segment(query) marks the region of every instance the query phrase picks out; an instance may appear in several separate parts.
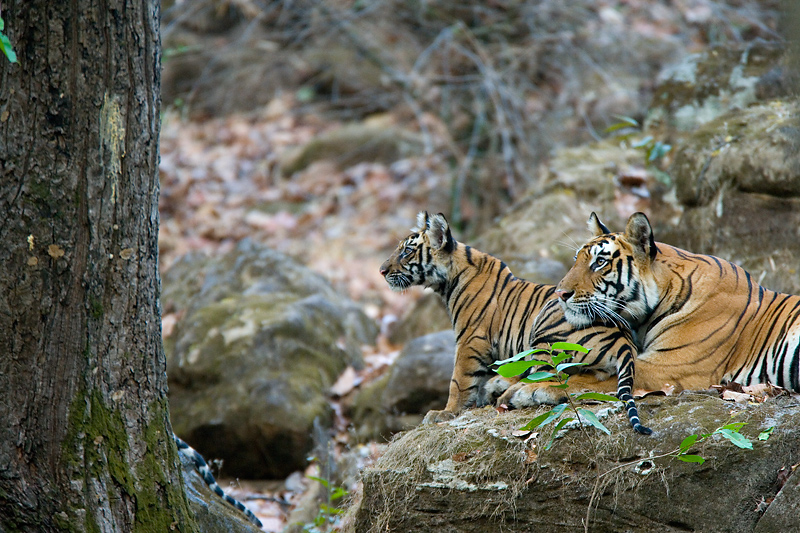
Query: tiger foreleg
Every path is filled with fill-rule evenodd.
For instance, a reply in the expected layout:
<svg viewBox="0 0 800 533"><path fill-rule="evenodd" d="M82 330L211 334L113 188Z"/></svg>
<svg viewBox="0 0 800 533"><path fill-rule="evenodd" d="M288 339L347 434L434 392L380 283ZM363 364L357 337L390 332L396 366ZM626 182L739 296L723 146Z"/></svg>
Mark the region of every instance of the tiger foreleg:
<svg viewBox="0 0 800 533"><path fill-rule="evenodd" d="M448 400L444 410L430 410L423 419L423 423L436 423L451 420L465 409L477 403L480 406L484 397L482 390L486 382L494 373L490 370L491 360L483 354L489 353L488 347L479 342L465 346L457 346L454 368L449 388Z"/></svg>

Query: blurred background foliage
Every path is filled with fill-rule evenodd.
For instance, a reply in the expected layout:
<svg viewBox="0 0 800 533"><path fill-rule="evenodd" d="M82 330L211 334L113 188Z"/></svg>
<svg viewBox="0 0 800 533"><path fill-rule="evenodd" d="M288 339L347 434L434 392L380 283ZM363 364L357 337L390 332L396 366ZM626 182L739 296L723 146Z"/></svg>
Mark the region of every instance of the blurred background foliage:
<svg viewBox="0 0 800 533"><path fill-rule="evenodd" d="M603 130L623 116L643 120L658 72L667 64L712 45L742 43L757 39L780 40L778 0L678 0L666 3L646 0L496 1L489 2L380 0L376 1L314 0L279 1L253 0L198 0L163 3L164 101L195 118L250 111L269 104L278 95L292 95L294 113L313 113L348 123L387 112L416 124L425 151L445 154L449 175L450 214L456 227L479 228L501 212L536 182L536 167L557 147L572 146L604 136Z"/></svg>

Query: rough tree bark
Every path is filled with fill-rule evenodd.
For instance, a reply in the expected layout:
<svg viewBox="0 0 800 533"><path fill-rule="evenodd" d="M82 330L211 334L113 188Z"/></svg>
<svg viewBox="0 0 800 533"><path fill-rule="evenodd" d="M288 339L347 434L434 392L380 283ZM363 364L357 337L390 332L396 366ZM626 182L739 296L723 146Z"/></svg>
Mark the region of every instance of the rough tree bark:
<svg viewBox="0 0 800 533"><path fill-rule="evenodd" d="M169 424L165 360L162 349L157 266L159 93L160 76L159 7L158 0L124 0L54 2L46 0L14 0L2 3L6 29L20 60L14 66L0 56L0 371L0 531L193 531Z"/></svg>

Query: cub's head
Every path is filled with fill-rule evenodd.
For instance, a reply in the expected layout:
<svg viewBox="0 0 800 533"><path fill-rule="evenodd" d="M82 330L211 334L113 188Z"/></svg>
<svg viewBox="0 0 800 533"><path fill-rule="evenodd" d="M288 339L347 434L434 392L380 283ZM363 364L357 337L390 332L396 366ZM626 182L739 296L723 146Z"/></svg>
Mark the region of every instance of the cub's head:
<svg viewBox="0 0 800 533"><path fill-rule="evenodd" d="M601 223L596 214L592 213L587 224L595 236L577 252L575 264L555 288L568 322L577 327L586 327L598 318L605 322L636 327L650 315L659 299L658 288L652 274L651 266L658 252L649 220L643 213L635 213L629 219L624 233L612 233Z"/></svg>
<svg viewBox="0 0 800 533"><path fill-rule="evenodd" d="M442 214L432 216L425 212L420 212L417 217L417 226L408 237L401 241L393 253L380 267L380 271L393 291L402 291L414 285L420 285L436 289L441 288L447 279L447 268L450 256L456 247L456 242L453 238L447 221Z"/></svg>

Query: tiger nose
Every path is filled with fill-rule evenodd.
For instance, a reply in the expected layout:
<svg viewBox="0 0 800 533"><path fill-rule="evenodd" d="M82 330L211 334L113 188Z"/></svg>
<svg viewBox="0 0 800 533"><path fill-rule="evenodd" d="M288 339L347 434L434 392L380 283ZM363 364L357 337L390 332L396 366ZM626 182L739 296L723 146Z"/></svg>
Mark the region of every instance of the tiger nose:
<svg viewBox="0 0 800 533"><path fill-rule="evenodd" d="M563 301L567 301L574 293L574 291L570 291L560 290L556 289L555 293L559 299L560 298Z"/></svg>
<svg viewBox="0 0 800 533"><path fill-rule="evenodd" d="M386 266L382 265L380 268L380 274L385 278L388 273L388 269Z"/></svg>

